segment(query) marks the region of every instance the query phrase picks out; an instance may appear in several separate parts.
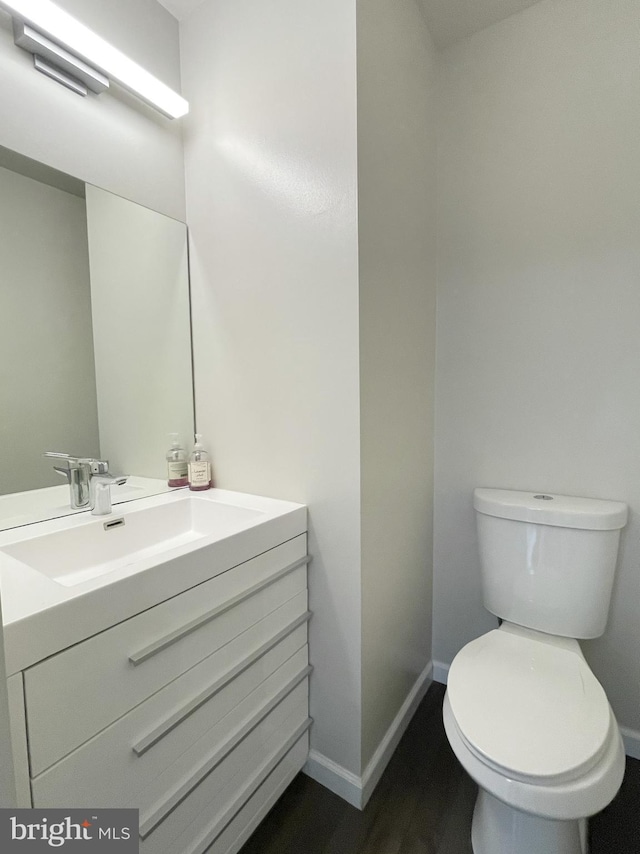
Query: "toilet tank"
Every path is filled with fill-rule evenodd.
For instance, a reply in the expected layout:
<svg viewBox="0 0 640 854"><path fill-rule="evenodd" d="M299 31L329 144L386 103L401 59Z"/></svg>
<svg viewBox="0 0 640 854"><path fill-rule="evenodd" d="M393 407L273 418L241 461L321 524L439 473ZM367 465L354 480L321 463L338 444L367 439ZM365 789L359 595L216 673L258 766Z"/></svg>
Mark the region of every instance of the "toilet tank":
<svg viewBox="0 0 640 854"><path fill-rule="evenodd" d="M528 492L478 488L474 493L482 577L484 606L492 613L504 620L547 633L579 639L598 637L605 631L617 558L620 530L627 522L627 505L621 502Z"/></svg>

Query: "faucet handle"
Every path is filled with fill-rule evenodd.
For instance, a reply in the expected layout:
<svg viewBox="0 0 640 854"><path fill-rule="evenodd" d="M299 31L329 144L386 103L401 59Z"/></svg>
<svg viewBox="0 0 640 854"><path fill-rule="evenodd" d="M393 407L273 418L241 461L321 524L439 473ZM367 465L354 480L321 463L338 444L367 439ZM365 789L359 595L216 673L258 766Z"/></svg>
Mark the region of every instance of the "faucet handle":
<svg viewBox="0 0 640 854"><path fill-rule="evenodd" d="M69 469L85 466L89 467L94 461L92 458L79 457L60 452L53 452L50 451L43 453L43 457L62 460L67 462Z"/></svg>
<svg viewBox="0 0 640 854"><path fill-rule="evenodd" d="M94 458L80 457L61 452L54 452L48 451L43 454L44 457L58 459L67 462L70 468L82 466L87 466L90 470L92 474L104 474L109 472L109 462L106 460L99 460Z"/></svg>
<svg viewBox="0 0 640 854"><path fill-rule="evenodd" d="M61 452L54 452L48 451L43 453L43 457L56 459L66 461L69 467L76 466L79 464L80 459L71 455ZM57 471L59 469L56 467Z"/></svg>

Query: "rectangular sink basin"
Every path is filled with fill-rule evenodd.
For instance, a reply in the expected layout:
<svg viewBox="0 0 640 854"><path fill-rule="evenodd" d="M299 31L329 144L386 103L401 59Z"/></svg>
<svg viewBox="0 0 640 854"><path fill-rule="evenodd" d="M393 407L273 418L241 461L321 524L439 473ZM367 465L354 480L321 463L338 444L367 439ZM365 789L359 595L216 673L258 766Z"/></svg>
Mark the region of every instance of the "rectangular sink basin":
<svg viewBox="0 0 640 854"><path fill-rule="evenodd" d="M72 587L124 567L144 561L175 556L175 550L189 551L211 539L222 539L255 524L259 517L264 515L262 511L214 501L184 493L168 503L150 507L119 512L117 507L110 516L93 517L86 523L4 546L2 552L65 587Z"/></svg>

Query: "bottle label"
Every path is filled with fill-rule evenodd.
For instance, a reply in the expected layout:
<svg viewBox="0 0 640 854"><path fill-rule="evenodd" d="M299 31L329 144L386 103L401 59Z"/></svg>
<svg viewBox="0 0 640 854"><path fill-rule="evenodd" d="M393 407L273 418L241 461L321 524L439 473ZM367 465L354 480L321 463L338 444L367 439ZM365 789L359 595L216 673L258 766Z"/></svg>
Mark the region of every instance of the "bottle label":
<svg viewBox="0 0 640 854"><path fill-rule="evenodd" d="M168 480L177 480L186 477L188 471L187 460L181 461L171 461L167 463L168 473Z"/></svg>
<svg viewBox="0 0 640 854"><path fill-rule="evenodd" d="M189 484L192 486L204 486L209 484L211 480L211 465L209 461L202 461L198 462L190 462L188 466L189 475L188 473Z"/></svg>

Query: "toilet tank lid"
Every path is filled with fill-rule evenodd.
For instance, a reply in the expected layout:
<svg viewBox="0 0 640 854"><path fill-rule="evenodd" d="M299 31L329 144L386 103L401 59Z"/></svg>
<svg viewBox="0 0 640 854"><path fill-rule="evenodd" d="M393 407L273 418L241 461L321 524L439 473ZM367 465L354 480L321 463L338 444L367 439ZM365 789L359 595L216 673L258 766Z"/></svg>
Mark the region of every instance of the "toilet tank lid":
<svg viewBox="0 0 640 854"><path fill-rule="evenodd" d="M558 495L554 493L516 491L488 488L475 488L474 493L474 507L479 513L496 517L545 525L593 530L611 530L623 528L627 522L628 508L624 502Z"/></svg>

